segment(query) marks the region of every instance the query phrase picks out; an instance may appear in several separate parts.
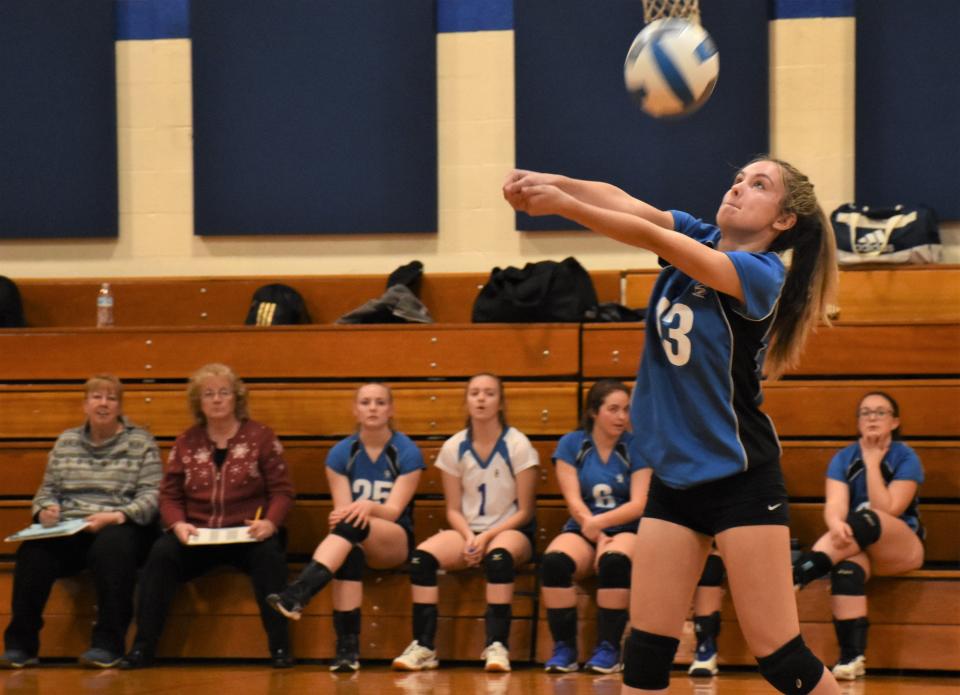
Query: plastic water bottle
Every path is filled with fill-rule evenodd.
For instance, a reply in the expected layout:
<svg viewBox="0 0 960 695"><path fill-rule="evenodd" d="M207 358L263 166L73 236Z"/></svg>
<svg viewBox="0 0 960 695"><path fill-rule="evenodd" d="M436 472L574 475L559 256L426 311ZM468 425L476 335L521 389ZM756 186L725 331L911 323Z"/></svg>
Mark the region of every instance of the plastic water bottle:
<svg viewBox="0 0 960 695"><path fill-rule="evenodd" d="M97 327L108 327L114 325L114 316L113 312L114 306L114 299L110 284L104 281L101 285L97 298Z"/></svg>

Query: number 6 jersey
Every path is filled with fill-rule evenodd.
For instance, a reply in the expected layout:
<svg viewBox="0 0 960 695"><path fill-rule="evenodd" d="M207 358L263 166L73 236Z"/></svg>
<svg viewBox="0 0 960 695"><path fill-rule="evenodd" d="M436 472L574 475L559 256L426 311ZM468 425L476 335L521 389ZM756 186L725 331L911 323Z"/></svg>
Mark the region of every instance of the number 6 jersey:
<svg viewBox="0 0 960 695"><path fill-rule="evenodd" d="M630 411L637 454L666 485L683 488L736 474L752 467L779 462L780 448L772 421L758 408L762 402L760 383L769 330L772 325L785 276L784 264L776 253L735 251L727 253L738 274L745 299L744 304L696 281L672 266L665 266L655 283L648 306L644 349ZM721 238L719 228L679 211L672 211L676 231L713 248Z"/></svg>

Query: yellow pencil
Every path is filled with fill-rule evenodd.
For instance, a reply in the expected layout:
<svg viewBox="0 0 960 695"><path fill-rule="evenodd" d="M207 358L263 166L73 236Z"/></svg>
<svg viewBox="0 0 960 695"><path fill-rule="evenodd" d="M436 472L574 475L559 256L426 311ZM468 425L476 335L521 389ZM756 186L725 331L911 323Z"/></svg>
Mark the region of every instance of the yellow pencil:
<svg viewBox="0 0 960 695"><path fill-rule="evenodd" d="M260 520L260 519L262 512L262 506L259 506L256 512L256 514L254 520L255 522Z"/></svg>

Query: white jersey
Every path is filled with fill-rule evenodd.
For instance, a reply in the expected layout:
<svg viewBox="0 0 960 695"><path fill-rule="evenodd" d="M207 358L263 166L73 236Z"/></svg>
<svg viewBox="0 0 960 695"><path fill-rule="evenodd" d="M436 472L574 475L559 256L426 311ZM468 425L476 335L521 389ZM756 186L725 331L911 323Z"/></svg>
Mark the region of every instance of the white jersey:
<svg viewBox="0 0 960 695"><path fill-rule="evenodd" d="M443 471L461 479L461 510L471 530L475 532L482 532L514 514L518 509L515 476L522 471L538 465L538 454L526 436L511 426L503 432L487 460L481 460L474 450L466 428L444 442L435 465Z"/></svg>

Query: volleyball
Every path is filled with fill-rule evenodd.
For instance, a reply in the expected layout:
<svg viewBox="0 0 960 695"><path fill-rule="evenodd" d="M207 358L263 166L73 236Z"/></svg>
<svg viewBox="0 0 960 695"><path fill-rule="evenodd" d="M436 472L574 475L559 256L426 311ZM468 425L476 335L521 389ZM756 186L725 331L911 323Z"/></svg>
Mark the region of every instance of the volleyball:
<svg viewBox="0 0 960 695"><path fill-rule="evenodd" d="M627 54L624 67L624 77L626 88L646 113L658 118L690 114L702 106L710 96L718 79L719 65L718 50L708 32L699 25L679 18L665 18L652 21L635 38Z"/></svg>

